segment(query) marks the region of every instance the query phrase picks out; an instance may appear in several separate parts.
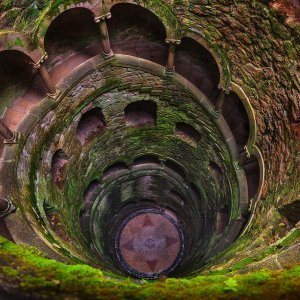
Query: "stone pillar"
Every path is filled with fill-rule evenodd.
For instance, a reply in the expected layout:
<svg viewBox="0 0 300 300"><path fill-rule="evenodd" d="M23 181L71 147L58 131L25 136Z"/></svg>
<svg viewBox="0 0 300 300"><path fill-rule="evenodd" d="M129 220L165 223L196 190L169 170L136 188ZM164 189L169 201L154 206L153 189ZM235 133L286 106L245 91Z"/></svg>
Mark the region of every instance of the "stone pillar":
<svg viewBox="0 0 300 300"><path fill-rule="evenodd" d="M240 154L238 164L240 168L243 168L247 159L250 158L251 154L250 156L249 150L247 146L245 146L244 149L244 151Z"/></svg>
<svg viewBox="0 0 300 300"><path fill-rule="evenodd" d="M4 123L2 119L0 119L0 133L2 137L3 135L3 137L6 142L13 141L15 139L15 135Z"/></svg>
<svg viewBox="0 0 300 300"><path fill-rule="evenodd" d="M39 73L48 92L48 95L53 97L56 96L57 92L55 85L54 85L50 76L46 68L43 64L45 60L46 58L47 60L47 54L46 51L39 61L33 64L35 69L37 69Z"/></svg>
<svg viewBox="0 0 300 300"><path fill-rule="evenodd" d="M221 92L217 100L215 107L215 111L220 114L222 113L223 107L225 100L226 95L230 94L229 93L229 91L225 88L220 85L218 85L218 87L221 91Z"/></svg>
<svg viewBox="0 0 300 300"><path fill-rule="evenodd" d="M168 51L168 55L166 69L166 74L174 74L175 72L175 49L177 44L178 46L181 42L180 40L172 39L166 39L166 42L169 46Z"/></svg>
<svg viewBox="0 0 300 300"><path fill-rule="evenodd" d="M103 54L105 58L109 58L113 56L113 52L110 45L109 35L107 26L106 21L106 19L110 19L111 17L111 13L108 13L98 17L95 17L95 22L99 24L99 28L103 47Z"/></svg>

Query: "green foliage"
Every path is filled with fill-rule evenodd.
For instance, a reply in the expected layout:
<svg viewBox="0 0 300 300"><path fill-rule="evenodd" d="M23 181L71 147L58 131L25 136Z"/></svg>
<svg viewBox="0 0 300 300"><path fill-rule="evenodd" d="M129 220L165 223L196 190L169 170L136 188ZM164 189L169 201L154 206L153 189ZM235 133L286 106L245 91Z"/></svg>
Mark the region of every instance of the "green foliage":
<svg viewBox="0 0 300 300"><path fill-rule="evenodd" d="M226 286L224 289L227 291L232 291L236 292L238 290L237 286L238 288L238 284L236 280L232 278L230 278L224 281L224 282Z"/></svg>
<svg viewBox="0 0 300 300"><path fill-rule="evenodd" d="M299 296L300 286L300 266L295 266L290 269L274 272L264 270L243 275L237 275L233 277L222 275L205 276L201 275L190 278L169 278L164 281L150 281L142 280L138 281L131 279L114 275L98 270L86 265L67 265L47 258L38 250L32 247L16 245L0 236L0 285L10 291L18 292L22 295L26 294L32 297L37 296L47 299L74 299L154 299L235 299L255 298L262 299L267 299L276 292L277 297L286 299Z"/></svg>
<svg viewBox="0 0 300 300"><path fill-rule="evenodd" d="M13 2L15 1L11 0L4 0L0 6L1 11L4 11L12 8L13 6Z"/></svg>
<svg viewBox="0 0 300 300"><path fill-rule="evenodd" d="M234 271L237 270L241 269L247 265L255 261L253 260L255 259L248 257L244 259L243 259L234 265L234 266L230 269Z"/></svg>
<svg viewBox="0 0 300 300"><path fill-rule="evenodd" d="M24 45L22 40L18 37L17 39L16 37L15 44L15 45L19 47L23 47Z"/></svg>

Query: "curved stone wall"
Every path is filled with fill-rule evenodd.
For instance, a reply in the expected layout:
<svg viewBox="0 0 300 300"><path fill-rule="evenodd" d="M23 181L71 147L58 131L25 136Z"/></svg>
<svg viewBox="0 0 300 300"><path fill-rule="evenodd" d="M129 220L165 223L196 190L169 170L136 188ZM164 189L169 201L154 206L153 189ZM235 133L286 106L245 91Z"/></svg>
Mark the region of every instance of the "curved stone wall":
<svg viewBox="0 0 300 300"><path fill-rule="evenodd" d="M31 117L27 118L20 128L27 135L24 144L20 143L18 163L14 167L18 175L19 192L13 190L8 197L18 194L14 200L34 227L45 239L56 240L54 248L62 248L64 254L67 249L76 256L80 253L90 252L89 257L94 250L83 242L84 238L80 232L79 217L83 204L83 196L90 183L97 179L105 190L113 190L113 186L105 187L102 177L108 166L120 161L131 167L134 162L133 158L151 154L156 156L169 168L174 169L167 161L173 162L181 166L188 177L182 182L187 190L198 190L193 200L187 200L190 196L183 196L189 208L182 219L187 234L193 235L187 240L202 240L201 247L188 245L186 262L194 259L193 252L198 253L198 267L193 263L193 270L198 268L206 261L199 257L206 257L215 247L218 252L227 246L219 242L232 234L229 244L235 239L245 220L239 219L248 215L248 203L246 178L244 172L236 169L238 155L236 146L231 133L223 118L213 119L212 108L205 96L189 83L181 84L185 80L179 76L171 77L164 75L164 68L141 59L117 54L113 59L104 62L100 56L88 61L70 75L70 79L64 82L58 87L62 94L54 101L45 98L44 109L39 111L38 122L30 123ZM131 103L137 103L140 101L156 103L156 112L155 123L151 125L125 124L126 108ZM175 127L180 121L194 127L201 137L196 144L187 135L176 136ZM217 162L224 174L219 185L208 171L209 161ZM212 233L218 225L217 213L227 206L228 223L224 225L219 233ZM96 112L101 120L97 128L93 127L95 123L94 119L85 119L84 115L97 108ZM54 211L59 220L65 221L56 233L50 219ZM103 250L98 250L101 254L100 262L108 268ZM199 214L205 217L204 224L199 223ZM106 211L105 204L101 204L100 214ZM188 272L183 262L181 269ZM156 205L167 206L167 202ZM18 234L14 234L14 239L18 240ZM65 121L61 124L61 115ZM90 228L96 225L89 223ZM204 238L204 227L207 234ZM103 129L96 131L102 125Z"/></svg>
<svg viewBox="0 0 300 300"><path fill-rule="evenodd" d="M173 275L179 276L203 272L239 272L267 267L279 269L299 261L297 252L299 217L299 84L298 80L299 46L299 26L296 15L285 19L275 8L283 6L263 1L149 1L54 1L30 5L17 17L12 17L22 8L5 2L0 7L4 12L1 16L0 46L1 76L6 79L7 70L16 81L2 80L1 131L5 133L1 140L0 194L4 204L10 202L11 212L4 219L14 241L36 246L58 260L80 261L121 274L124 270L115 252L114 239L117 235L113 223L121 224L124 216L133 212L135 206L147 210L151 207L171 214L183 230L185 251ZM159 182L165 182L164 202L160 200ZM155 193L149 193L146 181ZM292 261L287 253L293 253Z"/></svg>

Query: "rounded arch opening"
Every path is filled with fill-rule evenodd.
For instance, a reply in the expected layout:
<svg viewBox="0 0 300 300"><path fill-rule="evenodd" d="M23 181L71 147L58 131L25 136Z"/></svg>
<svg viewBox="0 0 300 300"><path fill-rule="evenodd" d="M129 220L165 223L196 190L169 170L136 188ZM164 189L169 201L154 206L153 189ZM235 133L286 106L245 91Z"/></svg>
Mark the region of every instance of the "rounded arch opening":
<svg viewBox="0 0 300 300"><path fill-rule="evenodd" d="M125 54L143 58L157 63L165 66L167 55L167 46L165 42L166 36L166 30L163 24L155 14L145 8L134 4L124 3L114 4L111 10L112 18L107 21L110 37L112 50L116 53Z"/></svg>
<svg viewBox="0 0 300 300"><path fill-rule="evenodd" d="M223 183L223 171L221 167L216 163L214 161L210 161L208 167L208 169L215 180L219 188L221 188Z"/></svg>
<svg viewBox="0 0 300 300"><path fill-rule="evenodd" d="M67 10L55 18L50 25L46 33L44 41L44 47L48 54L48 58L46 62L47 67L50 71L52 79L55 84L59 82L77 66L94 56L101 53L102 47L98 26L94 21L94 14L89 9L83 8L72 8Z"/></svg>
<svg viewBox="0 0 300 300"><path fill-rule="evenodd" d="M191 125L183 122L178 122L177 124L176 122L175 132L176 136L182 140L185 141L195 147L197 147L198 144L201 138L201 136L199 132Z"/></svg>
<svg viewBox="0 0 300 300"><path fill-rule="evenodd" d="M258 191L260 183L260 168L259 163L255 155L251 155L245 162L243 168L244 169L247 180L248 190L248 195L249 199L251 199L255 197Z"/></svg>
<svg viewBox="0 0 300 300"><path fill-rule="evenodd" d="M134 166L138 165L149 164L155 164L159 165L160 163L159 157L158 157L154 155L148 154L146 155L140 156L134 159L133 164Z"/></svg>
<svg viewBox="0 0 300 300"><path fill-rule="evenodd" d="M43 98L44 98L47 92L40 76L34 68L32 64L32 59L23 52L16 50L5 50L0 52L0 115L7 127L14 131L19 123L24 119L30 109L38 103ZM0 153L2 153L3 147L3 139L0 134Z"/></svg>
<svg viewBox="0 0 300 300"><path fill-rule="evenodd" d="M66 179L67 171L67 165L69 161L69 158L65 152L61 149L58 149L54 154L52 158L51 167L51 172L53 181L56 186L61 189L64 185Z"/></svg>
<svg viewBox="0 0 300 300"><path fill-rule="evenodd" d="M226 121L235 139L239 151L241 152L248 141L250 133L250 124L247 112L245 107L243 103L239 97L235 92L231 92L226 96L222 112L222 114Z"/></svg>
<svg viewBox="0 0 300 300"><path fill-rule="evenodd" d="M195 85L199 89L214 103L219 95L218 86L220 79L220 75L219 68L214 58L207 49L195 40L189 37L185 37L181 39L181 44L177 46L177 50L175 64L175 68L176 72L187 79Z"/></svg>
<svg viewBox="0 0 300 300"><path fill-rule="evenodd" d="M125 109L125 116L126 126L133 127L152 127L156 125L157 115L157 105L154 101L150 101L140 100L142 101L138 101L128 104Z"/></svg>
<svg viewBox="0 0 300 300"><path fill-rule="evenodd" d="M33 77L34 73L33 66L29 64L31 60L28 56L21 52L16 50L6 50L0 52L0 96L1 100L0 103L0 111L3 112L5 107L9 105L12 99L22 94L29 84Z"/></svg>
<svg viewBox="0 0 300 300"><path fill-rule="evenodd" d="M127 167L126 163L119 161L121 162L117 162L109 166L103 171L102 180L105 180L111 176L112 176L121 171L127 170L128 169L128 165Z"/></svg>
<svg viewBox="0 0 300 300"><path fill-rule="evenodd" d="M103 133L106 127L106 122L101 108L100 107L96 107L96 108L91 109L83 114L78 124L76 132L79 140L82 146L86 145L99 135Z"/></svg>

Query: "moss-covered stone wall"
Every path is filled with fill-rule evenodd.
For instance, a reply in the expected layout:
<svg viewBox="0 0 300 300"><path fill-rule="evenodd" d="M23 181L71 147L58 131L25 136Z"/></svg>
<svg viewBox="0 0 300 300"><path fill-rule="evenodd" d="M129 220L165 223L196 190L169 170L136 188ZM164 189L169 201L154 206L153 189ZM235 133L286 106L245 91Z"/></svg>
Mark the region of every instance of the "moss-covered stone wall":
<svg viewBox="0 0 300 300"><path fill-rule="evenodd" d="M231 81L239 85L245 91L254 110L257 124L257 143L263 154L266 174L261 199L256 205L251 222L241 238L225 253L218 257L207 267L206 272L240 272L267 267L273 269L282 269L288 265L298 263L299 237L297 226L280 213L283 205L292 204L299 199L300 184L299 165L299 144L296 124L299 120L300 102L299 64L300 50L299 38L300 34L299 23L286 23L286 17L269 4L274 1L252 0L200 0L198 1L148 1L138 2L150 9L164 3L164 8L157 15L164 20L162 14L166 13L164 24L173 24L171 20L176 19L175 23L179 30L171 31L183 35L195 35L214 52L222 67L224 82L229 90ZM32 39L38 32L45 33L41 25L48 15L53 18L69 5L76 4L75 1L29 1L15 2L6 0L1 3L2 12L0 21L3 34L11 30L22 30ZM137 97L157 96L157 88L140 90L139 80L146 81L141 73L136 77L129 77L128 81L137 83L128 86L128 82L121 82L117 78L123 73L119 68L111 79L106 78L110 90L117 89L116 94L122 101L123 89L128 89ZM222 292L230 290L225 296L218 290L216 296L225 297L243 296L246 290L240 289L238 284L251 277L238 277L237 282L223 277ZM266 273L273 278L266 282L271 286L278 285L278 280L288 280L289 284L295 284L290 274L296 275L297 268L293 270L280 273ZM49 113L43 126L47 127L56 118L64 118L66 110L72 108L78 113L85 106L76 106L71 99L80 91L74 91L74 95L70 95L69 107L54 117ZM35 124L41 111L55 109L55 101L47 99L29 117L27 124ZM34 169L29 175L29 180L40 185L37 191L41 196L49 183L38 181ZM264 291L254 290L252 296L270 295L264 280L261 280ZM24 191L25 199L35 199L36 190ZM38 217L43 225L43 218L28 205L29 213ZM135 144L143 136L136 136L132 132L130 138ZM141 295L152 295L156 292L149 287ZM175 116L164 107L166 114L165 120ZM93 87L84 86L89 95L95 92ZM169 135L172 130L161 121L162 126ZM80 149L79 145L73 140L69 147ZM98 176L101 172L97 174L88 173L89 181ZM70 182L69 197L74 196L74 191ZM106 1L107 8L119 1ZM285 293L286 289L283 285L279 293L271 297ZM56 191L52 192L61 199L63 193ZM187 116L179 116L191 121L194 115ZM32 153L36 152L38 159L41 148L36 148ZM204 294L193 284L193 291ZM79 203L74 208L75 216L80 207ZM195 279L183 283L189 287ZM23 132L26 136L28 128L23 125ZM208 277L217 281L222 277ZM48 153L43 154L49 158L52 148ZM41 145L47 141L40 138ZM7 169L12 163L7 160ZM48 239L56 244L49 234ZM161 139L168 147L168 141ZM42 205L36 209L43 211ZM16 176L9 172L8 177ZM172 101L171 97L164 101ZM74 167L72 177L76 173ZM61 124L61 130L66 124ZM106 113L110 114L109 108Z"/></svg>

